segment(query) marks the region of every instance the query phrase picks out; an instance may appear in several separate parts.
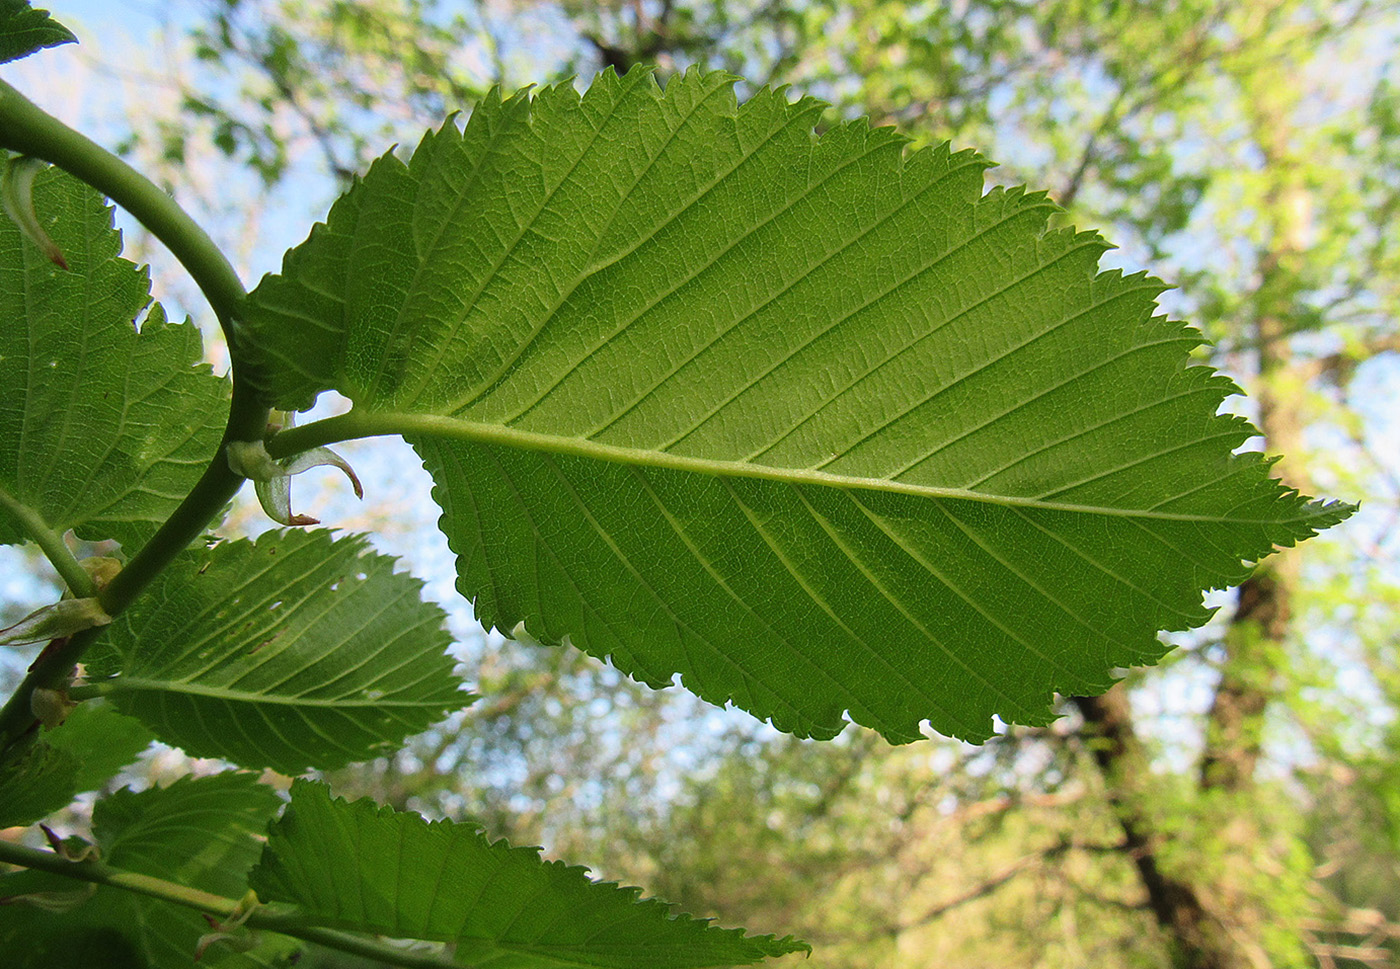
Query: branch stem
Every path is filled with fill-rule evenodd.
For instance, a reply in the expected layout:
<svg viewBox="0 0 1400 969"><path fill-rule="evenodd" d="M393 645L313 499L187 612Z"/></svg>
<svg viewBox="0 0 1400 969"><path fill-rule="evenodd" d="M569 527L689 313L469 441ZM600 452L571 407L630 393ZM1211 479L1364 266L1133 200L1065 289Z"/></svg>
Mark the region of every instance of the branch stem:
<svg viewBox="0 0 1400 969"><path fill-rule="evenodd" d="M122 889L224 918L235 915L239 900L213 894L159 878L114 868L97 861L71 862L53 852L34 849L0 839L0 861L73 879ZM304 917L286 907L260 908L251 913L244 924L252 928L270 930L369 959L409 969L463 969L462 964L441 953L407 950L371 939L305 923Z"/></svg>

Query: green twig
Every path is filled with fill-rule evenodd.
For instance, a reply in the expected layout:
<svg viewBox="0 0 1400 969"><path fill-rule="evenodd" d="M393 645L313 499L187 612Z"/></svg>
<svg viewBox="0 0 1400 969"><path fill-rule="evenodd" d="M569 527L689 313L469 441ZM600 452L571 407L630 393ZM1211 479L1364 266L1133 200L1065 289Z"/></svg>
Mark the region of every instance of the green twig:
<svg viewBox="0 0 1400 969"><path fill-rule="evenodd" d="M230 413L223 439L210 465L186 497L161 527L99 594L99 601L109 615L115 616L127 607L140 591L182 551L199 538L210 521L233 497L246 480L231 469L226 456L226 447L230 441L259 440L265 432L269 410L256 399L256 394L235 372Z"/></svg>
<svg viewBox="0 0 1400 969"><path fill-rule="evenodd" d="M115 887L210 914L225 919L235 914L239 900L213 894L159 878L114 868L97 861L72 862L52 852L34 849L0 839L0 861L90 883ZM462 964L442 953L407 950L371 939L306 923L305 917L286 907L259 907L251 913L244 924L251 928L273 931L380 962L412 969L463 969Z"/></svg>
<svg viewBox="0 0 1400 969"><path fill-rule="evenodd" d="M16 499L3 489L0 489L0 505L21 528L27 537L41 549L74 597L85 598L96 595L96 589L92 578L76 559L60 534L54 531L34 509Z"/></svg>

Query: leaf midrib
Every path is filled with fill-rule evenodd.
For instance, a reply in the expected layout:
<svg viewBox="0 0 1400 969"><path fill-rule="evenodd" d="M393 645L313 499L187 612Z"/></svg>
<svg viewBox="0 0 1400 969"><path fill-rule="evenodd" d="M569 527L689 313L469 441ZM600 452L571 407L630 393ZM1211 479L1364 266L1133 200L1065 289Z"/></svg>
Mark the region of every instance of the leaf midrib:
<svg viewBox="0 0 1400 969"><path fill-rule="evenodd" d="M385 697L373 699L352 696L337 698L320 698L282 694L267 694L171 680L120 676L102 685L104 694L151 692L166 694L194 695L239 702L282 706L328 708L340 710L365 708L376 709L388 708L443 709L444 703L456 703L459 696L465 698L468 694L454 693L451 698L443 697L432 700L403 701Z"/></svg>
<svg viewBox="0 0 1400 969"><path fill-rule="evenodd" d="M523 450L586 458L637 467L648 467L729 478L750 478L787 484L874 491L932 499L953 499L997 506L1145 520L1272 526L1316 517L1305 513L1293 519L1253 518L1080 504L1017 496L991 494L960 488L923 485L889 479L835 474L812 469L788 468L675 454L671 452L611 445L583 438L559 436L437 414L353 410L347 414L303 426L280 436L270 448L278 458L312 447L358 438L390 435L415 436L503 446Z"/></svg>

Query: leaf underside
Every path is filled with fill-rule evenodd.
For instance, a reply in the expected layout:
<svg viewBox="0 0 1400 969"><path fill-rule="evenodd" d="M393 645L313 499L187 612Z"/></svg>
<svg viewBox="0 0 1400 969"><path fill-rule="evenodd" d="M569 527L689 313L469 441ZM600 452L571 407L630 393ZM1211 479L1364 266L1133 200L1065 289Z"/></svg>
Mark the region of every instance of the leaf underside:
<svg viewBox="0 0 1400 969"><path fill-rule="evenodd" d="M728 75L690 72L661 89L639 69L621 79L605 71L582 97L568 85L481 103L465 125L428 134L407 163L385 155L253 294L248 337L269 402L303 408L326 388L349 396L364 428L403 433L433 475L462 590L485 625L579 647L656 686L675 678L714 703L732 702L790 732L829 738L851 717L896 741L916 740L925 717L938 731L977 741L990 735L992 718L1043 724L1050 694L1103 691L1115 667L1154 662L1165 650L1155 633L1203 623L1202 591L1242 581L1248 563L1346 517L1348 507L1310 502L1271 479L1260 454L1231 455L1253 429L1215 410L1237 387L1208 368L1187 365L1200 334L1154 313L1160 282L1096 269L1106 244L1094 233L1045 230L1053 205L1041 193L983 188L984 158L944 147L910 153L894 131L844 123L813 139L821 102L764 90L739 107Z"/></svg>
<svg viewBox="0 0 1400 969"><path fill-rule="evenodd" d="M0 63L5 63L22 58L41 49L77 41L71 31L53 19L46 10L32 8L26 0L0 0Z"/></svg>
<svg viewBox="0 0 1400 969"><path fill-rule="evenodd" d="M329 769L376 756L471 701L453 672L442 610L420 599L421 582L394 570L394 559L370 551L362 536L333 539L326 531L277 531L185 554L160 575L150 592L113 622L101 651L90 661L90 676L115 675L107 684L117 708L143 721L160 739L198 756L217 756L250 767L268 767L295 775L312 766Z"/></svg>
<svg viewBox="0 0 1400 969"><path fill-rule="evenodd" d="M125 790L99 801L93 812L94 835L105 862L120 870L150 875L228 897L241 897L247 890L247 872L260 853L262 831L281 803L275 792L251 775L226 773L201 778L185 777L166 788L153 788L137 793ZM210 929L198 911L110 887L97 887L91 898L69 913L48 913L19 904L0 906L0 944L17 969L85 969L95 966L141 969L175 969L192 965L196 941ZM218 969L258 969L289 966L286 956L301 947L295 939L267 934L255 950L237 954L217 945L209 950L199 964ZM28 872L0 878L0 895L26 890L65 891L81 883L45 873Z"/></svg>
<svg viewBox="0 0 1400 969"><path fill-rule="evenodd" d="M9 507L24 507L59 535L71 528L85 540L115 539L127 547L138 546L160 526L197 480L219 443L228 408L229 385L201 364L201 338L195 325L167 323L159 304L151 305L146 273L120 257L121 236L112 226L112 213L96 192L52 168L37 175L33 191L36 211L67 260L68 271L51 264L9 219L0 218L0 492L0 543L15 544L29 537ZM150 304L138 335L134 320Z"/></svg>
<svg viewBox="0 0 1400 969"><path fill-rule="evenodd" d="M685 915L673 916L664 901L640 898L640 890L589 880L586 869L540 859L538 849L491 842L472 826L443 821L428 822L417 814L397 812L364 799L351 803L331 798L327 786L300 780L293 782L290 807L270 828L267 847L249 882L262 900L293 903L314 923L395 937L455 943L457 959L467 965L500 969L535 969L543 966L600 969L662 969L749 964L761 959L809 949L791 938L748 937L739 929L721 929Z"/></svg>
<svg viewBox="0 0 1400 969"><path fill-rule="evenodd" d="M32 823L68 805L77 794L99 788L125 766L135 760L153 739L142 725L100 703L79 704L59 727L45 732L28 745L17 745L17 752L0 759L0 828Z"/></svg>

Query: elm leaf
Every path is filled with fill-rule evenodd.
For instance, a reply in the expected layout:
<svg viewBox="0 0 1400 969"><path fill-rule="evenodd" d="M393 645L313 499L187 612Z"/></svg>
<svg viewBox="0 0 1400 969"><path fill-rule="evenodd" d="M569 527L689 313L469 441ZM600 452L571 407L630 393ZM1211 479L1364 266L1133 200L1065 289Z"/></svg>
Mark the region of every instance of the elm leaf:
<svg viewBox="0 0 1400 969"><path fill-rule="evenodd" d="M99 701L78 704L59 727L45 731L28 743L17 744L0 756L0 827L29 824L67 806L77 794L99 788L148 747L153 736L139 723L116 712L110 705Z"/></svg>
<svg viewBox="0 0 1400 969"><path fill-rule="evenodd" d="M1056 207L1042 192L983 187L985 158L944 146L911 152L896 132L853 121L812 136L822 103L764 89L739 106L730 75L692 71L659 87L643 69L620 78L606 71L581 95L569 84L482 102L465 122L427 134L408 161L383 156L253 294L248 341L268 403L299 409L330 388L354 402L350 415L291 433L301 447L367 434L402 434L431 471L463 591L486 626L580 647L655 687L674 679L713 703L731 702L799 736L833 737L849 718L901 743L919 738L922 724L973 741L989 737L993 720L1045 724L1052 692L1095 693L1111 686L1114 668L1157 661L1166 650L1156 633L1204 623L1202 591L1241 582L1253 562L1347 517L1349 506L1309 501L1271 478L1263 455L1235 452L1254 432L1244 419L1216 414L1235 384L1189 358L1201 335L1155 311L1162 284L1144 274L1097 271L1106 244L1096 233L1046 227Z"/></svg>
<svg viewBox="0 0 1400 969"><path fill-rule="evenodd" d="M142 721L162 740L195 755L221 757L248 767L269 767L295 775L311 766L327 769L373 757L471 701L454 675L442 610L420 599L421 582L393 570L395 559L372 552L360 535L334 539L326 531L278 531L184 554L155 580L150 592L117 618L89 669L119 710Z"/></svg>
<svg viewBox="0 0 1400 969"><path fill-rule="evenodd" d="M22 58L41 49L76 42L76 38L71 31L53 19L47 10L33 8L27 0L0 0L0 64Z"/></svg>
<svg viewBox="0 0 1400 969"><path fill-rule="evenodd" d="M31 536L26 522L36 520L59 536L70 528L87 540L113 539L136 548L159 527L193 486L218 447L228 410L229 386L203 365L200 333L192 323L168 323L159 304L151 304L147 273L121 257L121 235L112 226L112 211L95 191L52 167L34 177L34 208L67 261L68 270L58 268L9 219L0 219L0 543L15 544Z"/></svg>
<svg viewBox="0 0 1400 969"><path fill-rule="evenodd" d="M262 831L281 803L275 791L248 774L224 773L200 778L186 776L164 788L119 792L98 802L93 813L94 836L104 862L114 868L173 881L216 894L240 898L246 891L248 871L260 853ZM84 903L65 913L44 912L19 904L0 906L0 944L17 969L78 969L95 965L171 969L193 965L196 943L210 929L199 911L103 885ZM253 951L235 954L215 946L201 962L217 969L266 969L292 966L299 941L268 932ZM47 873L29 871L0 877L0 895L69 889L79 883Z"/></svg>

